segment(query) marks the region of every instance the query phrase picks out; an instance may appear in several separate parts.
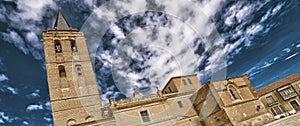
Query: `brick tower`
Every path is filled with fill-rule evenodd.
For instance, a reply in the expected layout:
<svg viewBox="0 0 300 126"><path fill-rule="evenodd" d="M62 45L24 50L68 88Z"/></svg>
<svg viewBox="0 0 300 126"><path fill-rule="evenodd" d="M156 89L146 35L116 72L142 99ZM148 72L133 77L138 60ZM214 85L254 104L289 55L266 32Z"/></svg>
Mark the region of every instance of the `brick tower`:
<svg viewBox="0 0 300 126"><path fill-rule="evenodd" d="M95 124L96 121L102 119L102 107L96 82L94 73L86 45L85 38L83 33L71 28L60 11L59 10L57 17L54 28L43 32L42 34L44 46L45 59L49 90L50 94L50 99L52 108L53 120L55 126L84 125Z"/></svg>

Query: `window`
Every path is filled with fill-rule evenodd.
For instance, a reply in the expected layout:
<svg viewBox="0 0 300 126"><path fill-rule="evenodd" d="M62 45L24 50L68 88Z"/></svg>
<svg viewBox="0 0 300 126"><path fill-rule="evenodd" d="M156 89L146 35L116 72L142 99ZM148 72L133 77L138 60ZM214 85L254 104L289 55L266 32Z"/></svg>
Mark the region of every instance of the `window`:
<svg viewBox="0 0 300 126"><path fill-rule="evenodd" d="M147 110L143 111L140 111L140 115L142 119L143 122L149 122L150 120L150 118Z"/></svg>
<svg viewBox="0 0 300 126"><path fill-rule="evenodd" d="M268 105L270 106L276 103L276 102L272 95L268 96L267 95L266 100Z"/></svg>
<svg viewBox="0 0 300 126"><path fill-rule="evenodd" d="M88 116L85 118L86 122L90 122L94 121L94 120L93 116Z"/></svg>
<svg viewBox="0 0 300 126"><path fill-rule="evenodd" d="M274 115L278 115L283 113L283 112L279 106L274 106L274 108L273 106L271 110Z"/></svg>
<svg viewBox="0 0 300 126"><path fill-rule="evenodd" d="M55 50L56 53L61 53L62 51L62 49L61 44L59 40L54 40Z"/></svg>
<svg viewBox="0 0 300 126"><path fill-rule="evenodd" d="M82 69L81 65L75 65L77 71L77 75L80 76L82 75Z"/></svg>
<svg viewBox="0 0 300 126"><path fill-rule="evenodd" d="M69 119L67 122L67 126L75 126L76 122L76 120L74 119Z"/></svg>
<svg viewBox="0 0 300 126"><path fill-rule="evenodd" d="M168 88L171 93L172 91L170 87L169 86Z"/></svg>
<svg viewBox="0 0 300 126"><path fill-rule="evenodd" d="M289 88L286 88L282 90L279 91L280 94L283 98L285 100L295 96L297 96L297 95L292 87L287 87Z"/></svg>
<svg viewBox="0 0 300 126"><path fill-rule="evenodd" d="M191 79L188 78L188 79L189 84L193 84L192 83Z"/></svg>
<svg viewBox="0 0 300 126"><path fill-rule="evenodd" d="M77 52L78 51L75 40L71 40L71 48L72 52Z"/></svg>
<svg viewBox="0 0 300 126"><path fill-rule="evenodd" d="M187 83L185 79L182 80L182 81L184 85L187 85Z"/></svg>
<svg viewBox="0 0 300 126"><path fill-rule="evenodd" d="M59 77L66 77L66 74L65 67L61 65L61 66L58 67L59 73Z"/></svg>
<svg viewBox="0 0 300 126"><path fill-rule="evenodd" d="M183 106L182 102L181 101L177 101L179 107L182 108Z"/></svg>
<svg viewBox="0 0 300 126"><path fill-rule="evenodd" d="M256 106L256 111L259 112L261 108L261 106L259 105Z"/></svg>
<svg viewBox="0 0 300 126"><path fill-rule="evenodd" d="M228 90L231 95L234 101L235 100L240 99L239 95L238 95L235 87L231 85L229 87L228 85Z"/></svg>
<svg viewBox="0 0 300 126"><path fill-rule="evenodd" d="M77 70L78 76L81 76L82 75L81 70L82 69L78 67Z"/></svg>

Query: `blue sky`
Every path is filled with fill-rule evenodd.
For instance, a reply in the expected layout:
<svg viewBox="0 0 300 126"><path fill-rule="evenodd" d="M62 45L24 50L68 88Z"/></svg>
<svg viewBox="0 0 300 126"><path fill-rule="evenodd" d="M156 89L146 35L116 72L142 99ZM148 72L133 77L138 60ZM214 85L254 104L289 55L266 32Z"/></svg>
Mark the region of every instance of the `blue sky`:
<svg viewBox="0 0 300 126"><path fill-rule="evenodd" d="M256 89L260 88L292 74L299 73L300 27L300 2L296 0L282 1L263 0L259 1L232 1L212 0L192 1L188 2L179 0L175 2L141 2L134 0L125 3L121 1L68 0L62 1L45 0L41 1L30 0L26 1L4 0L0 3L0 108L0 125L52 125L52 120L44 61L43 46L41 39L41 32L53 27L57 12L57 4L61 6L61 10L71 26L85 33L89 50L94 67L103 103L107 103L108 96L113 95L116 99L131 97L133 88L137 88L141 94L146 95L155 92L156 87L162 88L167 80L173 76L183 75L196 73L202 83L212 78L219 78L239 76L244 74L248 74L251 82ZM219 72L221 76L213 73L224 70L227 72Z"/></svg>

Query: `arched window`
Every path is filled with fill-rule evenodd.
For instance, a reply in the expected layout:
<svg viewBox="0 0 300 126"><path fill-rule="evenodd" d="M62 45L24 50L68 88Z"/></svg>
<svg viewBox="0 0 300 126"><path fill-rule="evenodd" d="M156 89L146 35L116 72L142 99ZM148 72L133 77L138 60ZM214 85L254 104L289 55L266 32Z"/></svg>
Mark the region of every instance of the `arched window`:
<svg viewBox="0 0 300 126"><path fill-rule="evenodd" d="M59 73L59 77L66 77L66 74L65 67L61 65L58 67Z"/></svg>
<svg viewBox="0 0 300 126"><path fill-rule="evenodd" d="M62 47L60 41L61 40L54 40L54 45L56 54L57 53L61 53L62 51Z"/></svg>
<svg viewBox="0 0 300 126"><path fill-rule="evenodd" d="M238 95L236 88L232 85L229 85L228 88L228 90L231 95L233 99L233 100L237 100L240 99L239 93Z"/></svg>
<svg viewBox="0 0 300 126"><path fill-rule="evenodd" d="M67 126L75 126L76 122L76 120L74 119L69 119L67 122Z"/></svg>
<svg viewBox="0 0 300 126"><path fill-rule="evenodd" d="M75 64L75 67L77 71L77 75L80 76L82 75L82 69L81 65L77 64L76 66Z"/></svg>
<svg viewBox="0 0 300 126"><path fill-rule="evenodd" d="M92 116L88 116L85 118L86 122L90 122L94 121L94 117Z"/></svg>
<svg viewBox="0 0 300 126"><path fill-rule="evenodd" d="M78 51L75 40L71 40L71 48L72 52L77 52Z"/></svg>

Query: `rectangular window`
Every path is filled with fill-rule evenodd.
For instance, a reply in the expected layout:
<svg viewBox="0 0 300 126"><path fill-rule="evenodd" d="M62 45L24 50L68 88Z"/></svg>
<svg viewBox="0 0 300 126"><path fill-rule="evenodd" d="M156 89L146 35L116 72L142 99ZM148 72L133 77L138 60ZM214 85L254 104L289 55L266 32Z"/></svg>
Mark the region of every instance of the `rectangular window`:
<svg viewBox="0 0 300 126"><path fill-rule="evenodd" d="M66 74L65 67L61 65L58 67L59 73L59 77L66 77Z"/></svg>
<svg viewBox="0 0 300 126"><path fill-rule="evenodd" d="M187 83L185 79L182 80L182 81L184 85L187 85Z"/></svg>
<svg viewBox="0 0 300 126"><path fill-rule="evenodd" d="M192 83L191 79L188 78L188 79L189 84L193 84Z"/></svg>
<svg viewBox="0 0 300 126"><path fill-rule="evenodd" d="M273 106L271 110L274 115L278 115L283 113L281 109L277 106L274 106L274 108Z"/></svg>
<svg viewBox="0 0 300 126"><path fill-rule="evenodd" d="M59 40L54 40L54 45L56 54L57 53L61 53L62 51L62 49L61 44Z"/></svg>
<svg viewBox="0 0 300 126"><path fill-rule="evenodd" d="M177 101L179 108L182 108L183 106L182 102L181 101Z"/></svg>
<svg viewBox="0 0 300 126"><path fill-rule="evenodd" d="M168 88L171 93L172 91L170 87L169 86Z"/></svg>
<svg viewBox="0 0 300 126"><path fill-rule="evenodd" d="M82 75L81 68L78 67L77 70L78 76L81 76Z"/></svg>
<svg viewBox="0 0 300 126"><path fill-rule="evenodd" d="M269 106L271 106L276 103L276 102L272 95L269 96L268 97L267 95L266 100Z"/></svg>
<svg viewBox="0 0 300 126"><path fill-rule="evenodd" d="M71 40L71 48L72 52L77 52L78 51L77 48L75 40Z"/></svg>
<svg viewBox="0 0 300 126"><path fill-rule="evenodd" d="M140 111L140 115L142 119L143 122L149 122L150 120L150 118L147 110L143 111Z"/></svg>
<svg viewBox="0 0 300 126"><path fill-rule="evenodd" d="M280 95L282 96L284 100L286 100L292 97L297 96L297 95L293 88L291 87L289 87L285 89L279 91Z"/></svg>

